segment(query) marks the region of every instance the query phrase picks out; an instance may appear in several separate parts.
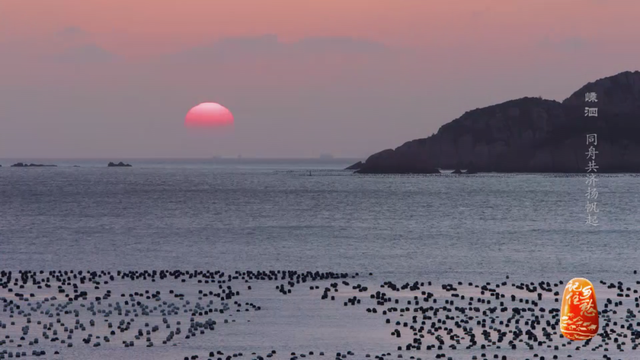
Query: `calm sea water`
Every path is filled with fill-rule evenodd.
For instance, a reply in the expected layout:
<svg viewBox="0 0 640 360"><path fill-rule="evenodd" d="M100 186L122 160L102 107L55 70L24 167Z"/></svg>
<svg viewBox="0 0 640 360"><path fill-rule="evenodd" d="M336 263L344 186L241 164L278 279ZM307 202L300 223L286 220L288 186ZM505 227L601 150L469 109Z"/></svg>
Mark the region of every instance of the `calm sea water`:
<svg viewBox="0 0 640 360"><path fill-rule="evenodd" d="M509 275L514 279L561 279L578 275L611 280L624 277L639 267L640 242L640 178L630 175L598 176L599 227L586 225L585 176L524 175L430 176L361 176L342 170L352 160L181 160L131 160L133 168L107 168L104 161L38 161L60 165L56 168L10 168L8 159L0 170L0 262L2 269L149 269L153 268L246 270L255 269L333 270L377 274L391 279L420 278L491 280Z"/></svg>

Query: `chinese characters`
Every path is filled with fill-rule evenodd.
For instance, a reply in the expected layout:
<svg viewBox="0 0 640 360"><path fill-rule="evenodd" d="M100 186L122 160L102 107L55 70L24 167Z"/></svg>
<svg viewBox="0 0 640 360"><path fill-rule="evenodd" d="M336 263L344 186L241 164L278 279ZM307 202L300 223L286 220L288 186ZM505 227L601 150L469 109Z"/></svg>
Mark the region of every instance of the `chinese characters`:
<svg viewBox="0 0 640 360"><path fill-rule="evenodd" d="M586 340L595 336L599 327L599 319L596 298L594 288L589 280L582 278L575 278L567 283L564 291L561 312L560 326L562 334L567 338L571 340Z"/></svg>
<svg viewBox="0 0 640 360"><path fill-rule="evenodd" d="M587 134L586 137L587 152L585 153L587 161L586 171L587 175L586 181L587 187L587 194L586 192L587 202L586 207L587 215L586 224L594 226L598 226L598 215L599 210L597 204L598 190L597 192L596 183L598 180L596 176L599 167L596 163L597 147L598 141L597 134ZM598 117L598 107L585 107L585 117ZM597 96L595 92L589 92L585 94L585 102L597 102Z"/></svg>
<svg viewBox="0 0 640 360"><path fill-rule="evenodd" d="M593 304L593 300L591 297L592 291L592 287L590 286L581 287L581 284L576 282L572 288L573 294L573 304L579 306L580 310L580 316L594 316L598 313L594 308Z"/></svg>

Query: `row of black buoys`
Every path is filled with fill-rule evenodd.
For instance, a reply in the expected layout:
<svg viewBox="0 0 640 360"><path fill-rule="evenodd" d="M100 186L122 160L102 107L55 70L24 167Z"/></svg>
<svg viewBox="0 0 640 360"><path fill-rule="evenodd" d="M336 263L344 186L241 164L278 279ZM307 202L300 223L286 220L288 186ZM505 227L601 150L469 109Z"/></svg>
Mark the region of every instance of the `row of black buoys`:
<svg viewBox="0 0 640 360"><path fill-rule="evenodd" d="M14 313L21 315L20 303L24 302L36 312L35 319L39 310L44 309L39 315L56 321L43 324L43 336L30 341L28 346L44 345L48 341L64 344L68 347L73 347L74 329L78 341L92 347L102 347L111 342L114 336L130 334L136 340L121 340L125 348L134 347L139 341L148 347L154 346L151 336L160 331L160 325L146 322L143 328L133 327L137 317L161 315L162 324L169 332L162 339L163 345L174 344L177 337L191 338L215 329L216 321L205 317L214 313L223 314L232 310L259 311L262 307L252 302L241 302L234 299L241 294L230 285L233 280L256 281L252 272L225 273L220 271L149 270L139 271L38 271L1 272L0 285L12 294L16 288L15 299L2 299L5 311L9 309L12 318ZM114 295L110 289L101 288L115 282L126 287L130 283L141 281L178 281L183 284L188 279L191 283L208 284L207 290L199 289L197 295L199 300L211 298L210 302L191 304L182 291L169 290L169 295L158 290L133 291L110 300ZM347 273L323 272L272 271L258 273L263 277L268 276L270 280L286 280L287 294L297 284L310 281L347 279L356 277ZM21 290L30 287L53 290L58 296L45 297L42 301L38 299L35 293ZM173 323L168 317L189 312L193 316L187 328L181 327L180 321ZM97 319L105 319L107 333L94 335L87 330L101 327ZM75 316L75 323L69 324L66 315ZM35 314L25 315L25 320L28 325ZM223 324L234 323L236 319L223 319ZM24 335L28 334L30 327L25 325L22 329ZM218 290L209 290L214 283L218 286ZM46 308L47 303L55 304L55 308ZM227 355L234 358L243 354ZM40 350L34 350L33 354L40 354ZM8 324L15 327L15 320ZM89 318L79 316L86 313ZM160 301L163 305L153 306ZM0 327L8 325L0 322ZM8 339L12 344L16 339ZM275 350L267 356L275 355ZM37 320L38 325L42 324L41 320ZM119 320L111 321L115 317Z"/></svg>
<svg viewBox="0 0 640 360"><path fill-rule="evenodd" d="M589 351L603 354L636 350L640 343L640 321L636 314L640 305L637 289L620 281L599 283L614 295L608 298L600 296L602 323L598 337L581 343L569 341L560 335L558 301L563 288L563 281L474 283L461 281L433 284L429 281L386 281L380 284L358 283L358 274L285 270L252 271L164 270L19 271L0 271L0 286L5 297L0 297L0 329L8 334L0 340L0 360L9 357L7 347L11 347L11 357L26 356L13 347L28 347L32 357L51 353L49 344L56 345L55 349L83 346L101 348L116 345L114 339L123 347L175 345L178 341L202 336L242 319L240 314L262 310L260 304L242 299L242 292L251 292L258 282L271 282L267 287L284 295L307 289L317 300L338 299L345 306L355 306L355 311L363 311L371 316L382 315L380 326L386 327L399 357L426 353L437 358L446 359L456 355L458 350L475 351L483 358L506 359L511 354L530 353L535 358L559 358L557 352ZM290 355L296 359L325 355L320 352L307 351ZM241 353L225 354L218 352L208 357L229 358L243 357ZM270 358L276 356L274 351L264 355L251 354L256 358ZM356 355L351 351L337 353L341 359ZM120 292L111 291L110 286L128 290ZM153 287L160 282L166 284L161 289ZM186 281L195 291L184 288ZM384 359L392 354L376 355ZM189 355L190 360L201 355Z"/></svg>
<svg viewBox="0 0 640 360"><path fill-rule="evenodd" d="M64 328L64 333L68 334L66 339L58 337L58 330L62 334L62 329L56 329L53 322L43 324L43 339L73 347L72 343L66 341L72 339L74 330L83 332L98 325L95 318L88 319L88 326L77 318L74 325L69 326L61 321L64 317L62 313L79 317L78 309L67 310L72 303L80 302L82 307L92 316L103 316L106 320L117 312L121 316L134 316L128 322L121 319L117 327L120 333L125 333L130 330L136 316L149 316L157 308L143 302L144 300L161 301L161 291L134 292L122 305L119 301L108 303L109 309L97 309L98 305L111 297L111 290L107 290L100 296L89 296L87 291L100 290L100 285L117 280L113 273L102 271L75 272L71 271L57 272L19 272L17 278L15 273L3 271L0 285L11 293L14 287L22 289L29 285L34 285L39 289L52 288L51 284L57 283L57 293L68 297L66 302L57 302L55 309L47 309L39 313L49 318L56 318L56 324ZM29 299L36 296L32 293L27 294L16 293L18 302L26 302L33 312L42 309L45 303L58 300L55 296L47 297L32 304ZM139 328L136 340L145 340L147 348L155 345L148 336L160 330L159 326L145 323L146 332ZM81 342L96 348L110 342L110 337L106 335L93 337L93 333L81 338ZM213 330L215 321L209 319L203 322L198 321L192 322L187 336L195 336L195 331ZM154 272L117 272L120 279L143 279L156 276ZM9 310L11 318L15 314L22 315L21 304L13 300L3 299L3 307L5 311ZM195 316L207 315L214 303L210 302L207 306L196 305L191 309ZM221 292L214 294L210 291L209 293L227 299L240 294L227 285ZM163 302L169 306L168 315L177 315L179 310L188 307L189 300L181 306L171 303ZM107 327L110 331L108 335L113 337L116 333L112 322L108 322ZM23 336L18 340L23 341L30 330L29 326L22 327ZM179 327L170 333L169 340L181 332ZM134 341L123 341L125 347L134 347ZM176 277L192 275L187 272L175 272ZM39 338L29 341L29 346L36 346L39 342ZM31 323L32 313L25 314L27 324ZM167 318L163 317L163 323L170 328ZM87 290L77 290L83 285L87 286ZM228 311L228 305L223 303L222 308ZM255 305L249 308L256 310L261 309ZM76 293L73 297L64 290ZM41 354L40 350L34 350L33 354ZM14 343L13 339L8 336L9 342ZM9 325L14 326L16 322L12 321ZM11 352L7 357L14 357ZM124 299L127 294L121 294ZM200 295L207 296L200 291ZM239 306L240 302L233 302ZM167 312L163 309L159 312ZM36 323L41 324L40 320Z"/></svg>
<svg viewBox="0 0 640 360"><path fill-rule="evenodd" d="M557 351L561 348L557 345L549 345L554 341L562 338L558 331L558 308L546 310L539 302L543 299L544 293L548 293L563 283L560 281L552 286L547 282L539 282L540 291L534 283L524 284L511 284L515 288L530 294L535 294L535 298L510 296L511 302L516 303L509 307L505 303L506 294L497 290L502 286L507 286L506 281L491 287L489 283L474 287L480 289L480 297L469 297L468 307L456 306L452 308L456 299L465 300L465 295L458 293L455 284L442 284L442 291L451 293L452 300L445 300L445 306L439 308L419 306L418 296L414 296L414 308L399 309L393 305L382 310L383 315L397 313L403 317L405 312L423 313L421 327L410 325L415 335L421 333L419 337L414 337L413 342L406 345L405 350L420 350L424 333L434 336L439 344L426 346L427 350L434 349L443 350L445 337L437 338L436 331L453 329L439 325L446 323L442 319L432 322L430 328L425 330L426 320L436 319L439 311L450 312L454 310L460 314L453 317L447 315L446 320L454 320L457 328L462 328L466 313L481 313L482 320L477 320L477 324L482 330L481 334L485 342L479 345L480 349L488 349L493 346L498 349L509 333L515 334L505 348L516 349L516 343L521 342L530 350L547 348ZM380 286L396 292L404 289L419 290L417 283L398 286L387 281ZM622 282L608 286L621 292L616 297L630 297L628 292L638 293L629 287L623 288ZM378 291L369 298L376 300L376 305L385 306L387 302L392 302L390 298L380 301L385 296ZM627 324L623 329L630 330L633 340L640 338L640 331L636 330L632 324ZM470 345L465 348L470 349L478 345L472 332L465 330L464 334L470 337ZM509 312L513 314L504 320L498 320L496 314ZM605 340L610 340L611 333L607 332L606 322L601 337ZM612 341L617 344L616 348L621 351L623 342L619 336ZM608 298L606 305L622 306L622 301L613 302ZM595 351L600 347L607 351L606 343L591 348ZM627 308L626 319L631 320L633 312ZM554 291L554 302L558 301L559 291ZM390 334L397 337L400 331L396 329ZM458 341L458 335L450 335L451 340ZM521 319L528 329L520 329ZM515 324L516 331L508 330L511 324ZM474 305L479 303L485 305L485 309ZM543 321L546 312L551 318ZM455 349L457 345L452 343L448 348ZM497 332L497 338L492 338L492 332ZM413 316L413 323L417 323L417 316ZM590 345L588 341L581 344L586 347ZM386 318L386 324L391 323L391 318ZM525 314L531 314L529 319L525 319ZM517 339L524 335L527 340ZM423 301L428 302L429 297L424 297ZM407 327L409 323L405 322L401 326ZM498 302L497 306L493 306L492 301ZM366 312L373 313L369 306ZM400 321L396 321L396 326L401 325ZM633 300L638 304L638 296ZM618 326L614 320L611 325ZM638 348L634 343L632 350ZM640 321L634 325L640 327ZM536 329L540 330L542 334L537 333ZM624 290L628 294L621 294ZM628 338L625 334L621 338ZM562 348L568 344L561 344ZM398 303L397 298L393 303ZM406 303L412 304L411 300Z"/></svg>

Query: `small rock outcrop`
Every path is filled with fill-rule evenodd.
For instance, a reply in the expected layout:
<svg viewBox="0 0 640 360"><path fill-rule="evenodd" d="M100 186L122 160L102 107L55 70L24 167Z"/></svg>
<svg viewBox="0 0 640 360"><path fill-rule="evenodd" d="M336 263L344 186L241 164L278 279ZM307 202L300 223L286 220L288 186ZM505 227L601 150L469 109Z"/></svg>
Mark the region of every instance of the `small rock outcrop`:
<svg viewBox="0 0 640 360"><path fill-rule="evenodd" d="M584 173L588 164L586 134L598 134L597 157L598 172L613 173L640 173L640 71L628 71L586 84L562 102L539 98L527 97L467 112L459 118L444 125L432 136L407 142L398 148L384 150L370 156L356 173L420 173L434 169L466 169L468 174L480 172ZM598 107L598 116L585 116L585 107ZM590 103L585 101L585 93L596 92L597 102Z"/></svg>
<svg viewBox="0 0 640 360"><path fill-rule="evenodd" d="M128 164L121 162L118 163L110 162L108 163L108 167L132 167L132 165L130 164Z"/></svg>
<svg viewBox="0 0 640 360"><path fill-rule="evenodd" d="M29 164L27 163L18 162L18 163L11 165L11 167L56 167L57 165L38 164L30 163Z"/></svg>

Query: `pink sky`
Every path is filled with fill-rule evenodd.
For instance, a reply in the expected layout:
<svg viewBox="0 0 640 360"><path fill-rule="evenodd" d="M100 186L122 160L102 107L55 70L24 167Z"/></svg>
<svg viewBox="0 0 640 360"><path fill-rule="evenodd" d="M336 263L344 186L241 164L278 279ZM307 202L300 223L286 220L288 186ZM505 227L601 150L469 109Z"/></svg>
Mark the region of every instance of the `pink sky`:
<svg viewBox="0 0 640 360"><path fill-rule="evenodd" d="M317 0L90 0L2 0L0 14L0 157L186 157L229 156L302 157L330 153L339 156L362 157L418 137L425 137L468 110L524 96L538 96L561 100L586 82L627 70L637 70L640 63L640 48L635 46L640 29L636 17L640 12L638 0ZM183 127L184 114L197 103L207 101L219 102L233 111L237 125L233 132L195 131Z"/></svg>

